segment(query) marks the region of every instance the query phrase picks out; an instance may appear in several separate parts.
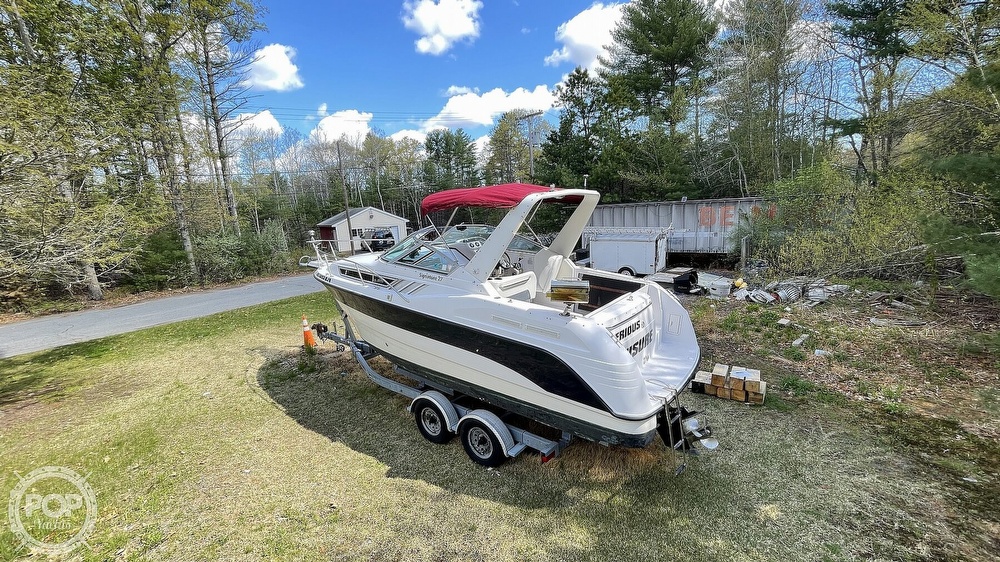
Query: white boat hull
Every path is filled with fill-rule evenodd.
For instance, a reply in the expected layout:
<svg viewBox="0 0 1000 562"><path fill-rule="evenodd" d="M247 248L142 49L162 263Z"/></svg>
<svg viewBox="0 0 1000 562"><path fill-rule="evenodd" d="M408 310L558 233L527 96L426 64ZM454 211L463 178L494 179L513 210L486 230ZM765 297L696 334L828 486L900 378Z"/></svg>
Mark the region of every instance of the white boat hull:
<svg viewBox="0 0 1000 562"><path fill-rule="evenodd" d="M598 442L631 446L645 446L654 438L657 425L656 412L646 418L637 420L619 418L606 411L548 392L509 367L478 354L407 330L369 315L344 301L354 299L339 297L337 301L357 333L366 342L392 361L446 388L458 391L535 420Z"/></svg>

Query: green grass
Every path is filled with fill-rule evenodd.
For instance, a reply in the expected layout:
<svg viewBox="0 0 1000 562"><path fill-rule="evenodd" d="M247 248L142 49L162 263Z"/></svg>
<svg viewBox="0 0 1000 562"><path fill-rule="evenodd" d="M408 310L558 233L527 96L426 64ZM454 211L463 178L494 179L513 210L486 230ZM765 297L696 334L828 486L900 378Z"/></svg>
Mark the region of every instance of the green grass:
<svg viewBox="0 0 1000 562"><path fill-rule="evenodd" d="M330 345L311 355L301 351L300 315L328 323L336 316L330 299L321 293L27 356L0 361L0 497L6 497L21 475L43 465L64 465L86 475L98 497L99 520L88 549L77 551L86 560L342 560L810 560L988 558L990 544L969 530L993 516L984 502L979 514L963 514L950 486L954 477L993 459L965 442L941 463L914 461L922 443L905 428L937 431L932 450L943 450L960 428L921 425L908 415L859 418L838 395L798 375L782 376L763 409L696 395L688 404L706 412L722 444L718 451L692 459L681 477L673 477L675 458L660 445L631 451L578 441L548 465L528 453L492 471L471 463L457 441L438 446L421 439L402 399L366 380L348 353L335 353ZM773 318L760 308L733 322L740 328L770 330ZM6 524L0 525L0 561L24 555ZM986 484L990 471L975 473Z"/></svg>

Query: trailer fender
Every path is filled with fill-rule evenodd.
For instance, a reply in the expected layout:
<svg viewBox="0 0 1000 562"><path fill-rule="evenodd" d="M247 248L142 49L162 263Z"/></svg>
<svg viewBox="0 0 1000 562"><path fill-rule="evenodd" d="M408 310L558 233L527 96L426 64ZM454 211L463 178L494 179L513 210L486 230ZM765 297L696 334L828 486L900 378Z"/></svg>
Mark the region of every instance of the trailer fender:
<svg viewBox="0 0 1000 562"><path fill-rule="evenodd" d="M515 448L515 442L511 433L504 422L494 413L484 409L477 409L468 413L462 417L458 424L460 432L463 424L470 420L477 420L490 430L494 435L499 443L505 456L509 457L513 456L512 450Z"/></svg>
<svg viewBox="0 0 1000 562"><path fill-rule="evenodd" d="M430 390L422 393L415 397L407 408L408 412L412 413L414 405L420 400L425 399L435 404L444 416L448 431L453 433L457 432L459 421L459 417L454 407L444 394L435 390Z"/></svg>

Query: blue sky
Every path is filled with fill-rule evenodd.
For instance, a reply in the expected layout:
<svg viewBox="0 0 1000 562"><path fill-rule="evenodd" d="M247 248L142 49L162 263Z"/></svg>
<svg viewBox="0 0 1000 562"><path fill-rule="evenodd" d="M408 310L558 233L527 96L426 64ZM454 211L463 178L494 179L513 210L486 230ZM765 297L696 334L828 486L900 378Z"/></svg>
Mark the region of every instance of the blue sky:
<svg viewBox="0 0 1000 562"><path fill-rule="evenodd" d="M288 0L264 0L267 11L262 18L268 29L256 36L259 49L249 77L252 99L243 110L253 126L275 130L289 128L335 140L342 134L359 139L371 129L394 138L408 136L422 140L428 131L438 127L463 128L475 139L485 136L502 112L518 108L545 111L545 119L556 121L552 91L577 64L592 69L621 13L621 3L566 0Z"/></svg>

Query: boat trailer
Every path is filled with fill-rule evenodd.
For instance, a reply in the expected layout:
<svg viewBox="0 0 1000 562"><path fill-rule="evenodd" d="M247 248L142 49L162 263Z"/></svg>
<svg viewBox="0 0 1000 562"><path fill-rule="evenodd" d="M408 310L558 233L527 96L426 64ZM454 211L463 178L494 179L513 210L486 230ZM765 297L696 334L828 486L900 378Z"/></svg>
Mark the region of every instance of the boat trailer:
<svg viewBox="0 0 1000 562"><path fill-rule="evenodd" d="M538 451L544 464L559 455L572 440L573 435L565 430L557 441L542 437L505 420L506 414L499 415L483 407L468 406L461 403L463 396L453 390L431 381L398 365L392 365L398 374L419 384L414 387L386 377L370 366L369 360L381 354L367 343L355 337L346 314L342 314L344 335L337 334L335 324L332 331L326 324L316 323L311 326L320 340L336 342L338 352L349 348L369 379L386 389L411 399L407 409L414 417L418 429L425 439L437 444L447 443L453 436L458 435L467 454L475 462L486 467L495 467L529 449ZM674 472L679 475L686 467L688 454L699 454L693 444L698 443L710 450L717 447L718 442L713 438L711 428L690 411L680 405L679 395L675 394L664 406L657 431L669 448L682 454L682 460Z"/></svg>

